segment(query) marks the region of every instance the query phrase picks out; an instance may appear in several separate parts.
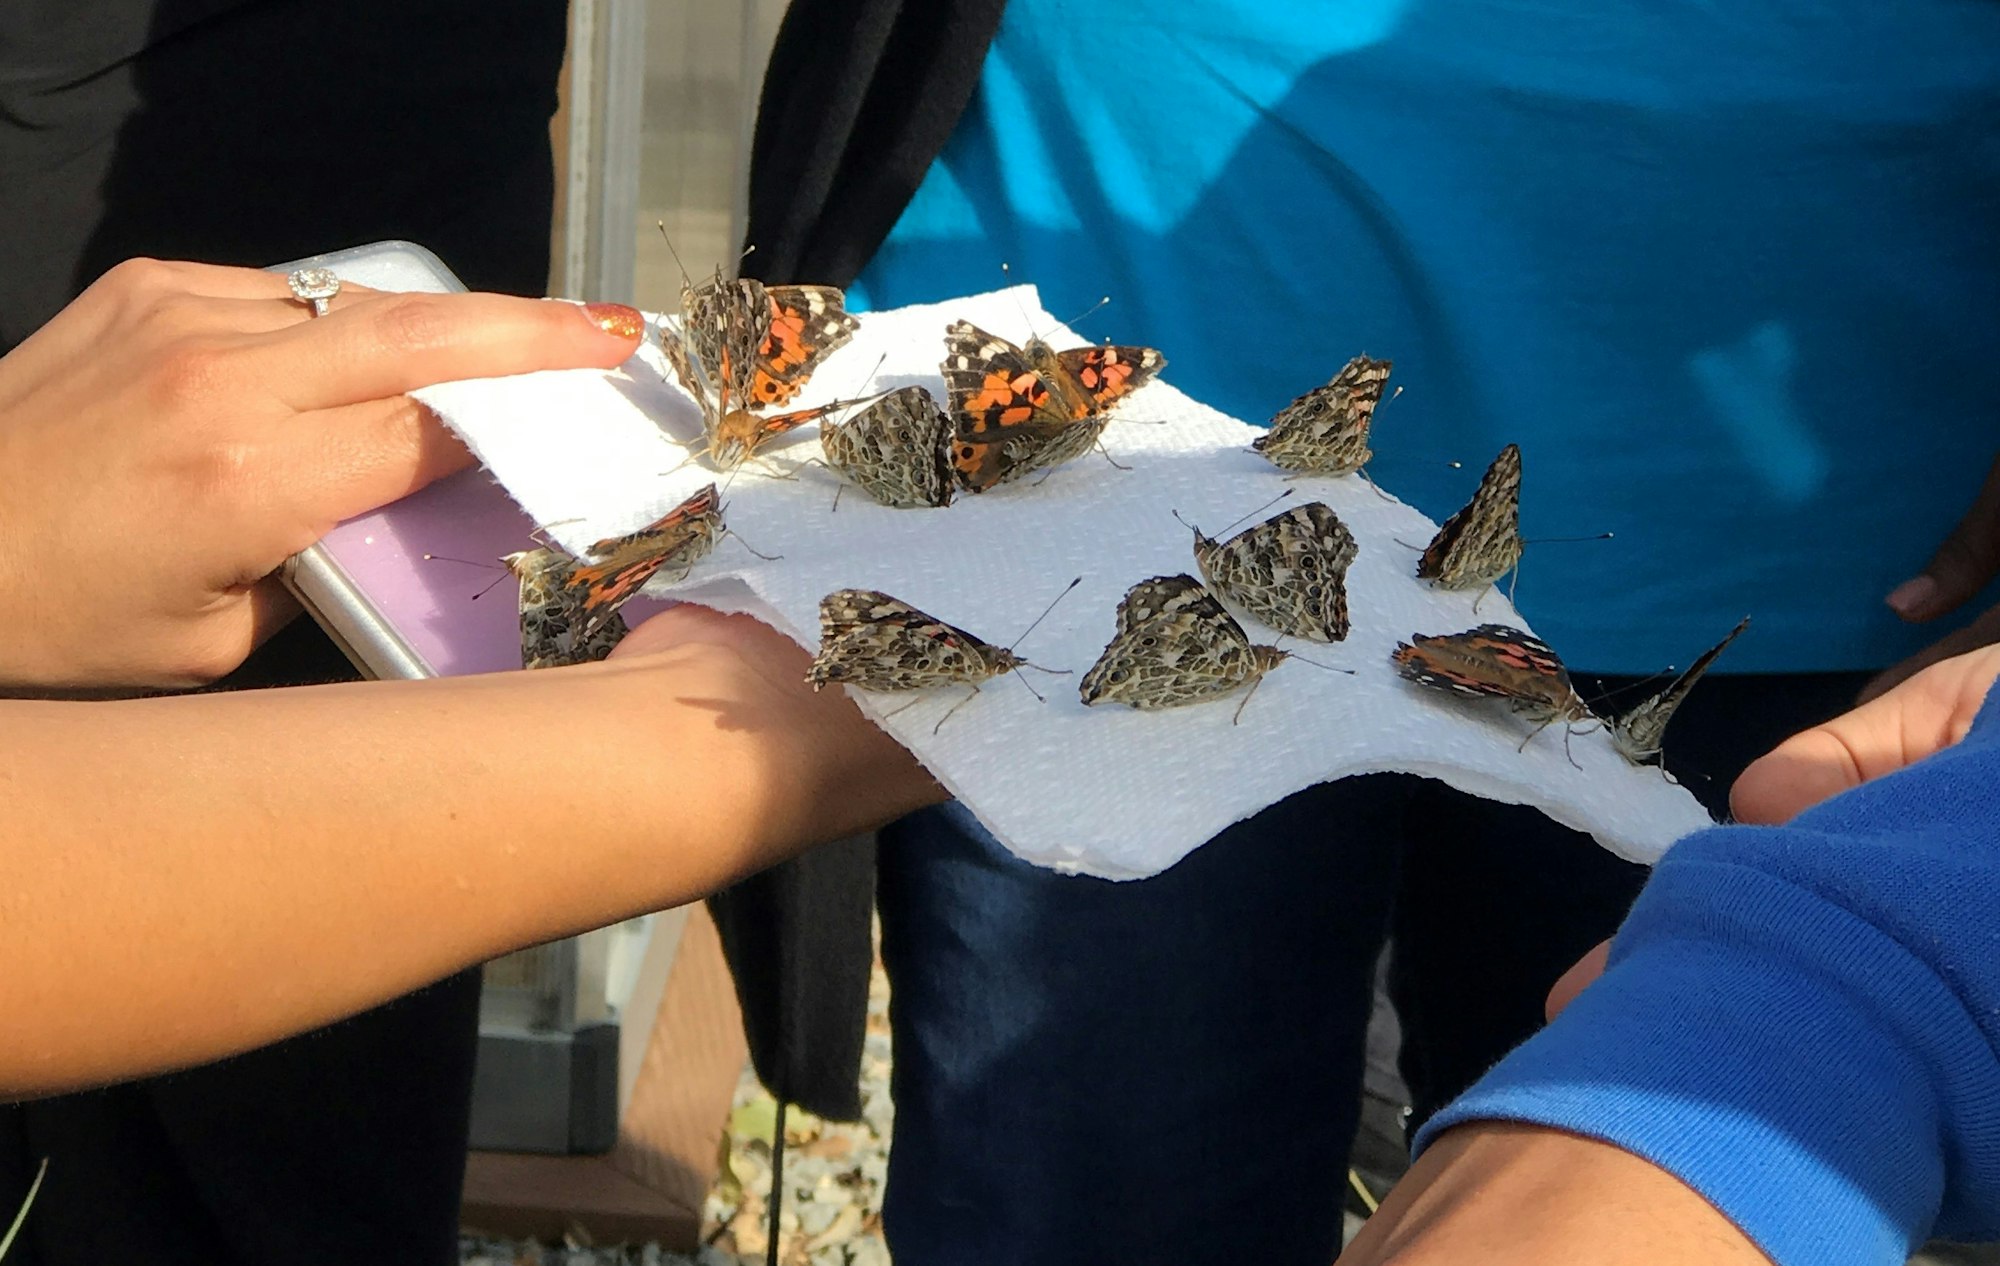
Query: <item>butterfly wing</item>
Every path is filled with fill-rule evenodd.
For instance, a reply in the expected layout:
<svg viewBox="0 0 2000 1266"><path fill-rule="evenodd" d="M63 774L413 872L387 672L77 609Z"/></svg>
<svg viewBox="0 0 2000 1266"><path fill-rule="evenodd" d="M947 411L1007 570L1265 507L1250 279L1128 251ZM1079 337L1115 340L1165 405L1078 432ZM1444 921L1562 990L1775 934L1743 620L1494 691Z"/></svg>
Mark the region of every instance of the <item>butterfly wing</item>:
<svg viewBox="0 0 2000 1266"><path fill-rule="evenodd" d="M821 442L828 461L877 502L900 509L948 506L953 492L950 419L922 387L906 386L871 404L849 419L822 427Z"/></svg>
<svg viewBox="0 0 2000 1266"><path fill-rule="evenodd" d="M754 407L770 407L785 404L797 395L819 364L851 339L860 322L844 309L844 292L832 286L787 285L763 288L768 309L763 340L755 359L746 397Z"/></svg>
<svg viewBox="0 0 2000 1266"><path fill-rule="evenodd" d="M1117 633L1079 684L1079 694L1086 705L1115 701L1144 711L1171 708L1223 697L1256 678L1275 661L1257 653L1269 648L1253 647L1241 628L1216 599L1190 575L1151 578L1132 587L1122 599L1116 615Z"/></svg>
<svg viewBox="0 0 2000 1266"><path fill-rule="evenodd" d="M1342 475L1361 468L1373 456L1368 444L1372 416L1383 395L1393 362L1363 356L1354 357L1331 381L1304 394L1273 416L1268 432L1253 441L1252 448L1282 468L1327 475Z"/></svg>
<svg viewBox="0 0 2000 1266"><path fill-rule="evenodd" d="M711 483L647 527L623 536L598 541L590 549L592 561L575 561L570 568L567 585L584 616L578 636L588 637L656 575L665 574L676 580L685 576L695 563L711 551L723 528L718 489Z"/></svg>
<svg viewBox="0 0 2000 1266"><path fill-rule="evenodd" d="M1316 641L1333 642L1346 638L1350 625L1344 576L1359 550L1354 537L1329 506L1314 502L1294 507L1221 543L1198 536L1194 553L1202 573L1216 593L1276 631Z"/></svg>
<svg viewBox="0 0 2000 1266"><path fill-rule="evenodd" d="M1411 643L1400 643L1391 656L1404 677L1422 684L1469 696L1505 699L1522 711L1541 716L1581 716L1587 714L1558 655L1546 643L1521 629L1502 624L1484 624L1462 633L1445 635L1413 635Z"/></svg>
<svg viewBox="0 0 2000 1266"><path fill-rule="evenodd" d="M763 347L769 336L771 308L764 286L753 279L718 279L686 294L680 328L690 356L701 364L719 400L720 415L753 399L752 394Z"/></svg>
<svg viewBox="0 0 2000 1266"><path fill-rule="evenodd" d="M843 683L880 691L906 691L953 683L975 684L1013 668L1019 661L1008 652L877 590L840 590L826 596L820 603L821 645L806 678L817 690L828 683Z"/></svg>
<svg viewBox="0 0 2000 1266"><path fill-rule="evenodd" d="M621 617L614 613L588 636L580 635L584 615L569 581L573 560L556 550L542 548L510 555L504 560L520 579L519 615L523 668L534 669L595 661L605 658L629 630Z"/></svg>
<svg viewBox="0 0 2000 1266"><path fill-rule="evenodd" d="M1612 741L1617 750L1634 764L1656 763L1662 754L1664 730L1695 684L1721 654L1748 626L1750 617L1745 617L1728 635L1698 658L1665 689L1638 704L1612 722Z"/></svg>
<svg viewBox="0 0 2000 1266"><path fill-rule="evenodd" d="M1518 563L1523 548L1517 519L1522 468L1519 447L1509 443L1493 460L1468 504L1446 520L1420 557L1415 575L1449 589L1473 588L1492 584Z"/></svg>
<svg viewBox="0 0 2000 1266"><path fill-rule="evenodd" d="M1156 349L1134 346L1094 345L1088 347L1052 353L1062 379L1088 402L1090 413L1100 412L1153 379L1166 364L1166 358ZM1029 352L1041 351L1048 356L1046 345L1031 344ZM1072 413L1078 412L1072 402Z"/></svg>

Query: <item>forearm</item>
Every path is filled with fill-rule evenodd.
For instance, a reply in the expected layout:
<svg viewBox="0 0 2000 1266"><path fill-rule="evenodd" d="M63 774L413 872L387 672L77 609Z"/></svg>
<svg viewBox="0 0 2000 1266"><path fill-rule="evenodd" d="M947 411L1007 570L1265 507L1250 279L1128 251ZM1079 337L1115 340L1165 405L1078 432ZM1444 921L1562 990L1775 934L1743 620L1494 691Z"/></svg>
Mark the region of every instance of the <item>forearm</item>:
<svg viewBox="0 0 2000 1266"><path fill-rule="evenodd" d="M814 804L835 801L831 787L787 787L785 780L844 777L840 754L809 751L815 736L738 724L700 696L727 696L706 669L716 650L697 646L642 659L550 673L78 705L23 702L0 705L1 771L11 824L0 832L0 1012L10 1019L0 1051L0 1096L36 1093L204 1060L337 1018L500 952L695 898L802 845L865 823L813 820ZM850 814L884 811L849 785Z"/></svg>
<svg viewBox="0 0 2000 1266"><path fill-rule="evenodd" d="M1548 1129L1485 1121L1449 1131L1422 1155L1341 1258L1341 1266L1533 1266L1582 1261L1602 1266L1768 1266L1768 1259L1731 1223L1674 1175L1607 1144Z"/></svg>

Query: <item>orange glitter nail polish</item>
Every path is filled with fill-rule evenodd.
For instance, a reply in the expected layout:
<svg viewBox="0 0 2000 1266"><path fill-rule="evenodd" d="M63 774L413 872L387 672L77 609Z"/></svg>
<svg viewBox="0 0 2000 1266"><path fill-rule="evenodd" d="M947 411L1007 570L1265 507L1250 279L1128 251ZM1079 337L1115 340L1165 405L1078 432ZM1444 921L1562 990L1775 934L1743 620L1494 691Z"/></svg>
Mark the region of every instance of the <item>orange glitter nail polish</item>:
<svg viewBox="0 0 2000 1266"><path fill-rule="evenodd" d="M643 336L645 325L644 318L640 311L627 305L603 302L596 302L583 305L583 312L590 321L608 334L627 339L637 339Z"/></svg>

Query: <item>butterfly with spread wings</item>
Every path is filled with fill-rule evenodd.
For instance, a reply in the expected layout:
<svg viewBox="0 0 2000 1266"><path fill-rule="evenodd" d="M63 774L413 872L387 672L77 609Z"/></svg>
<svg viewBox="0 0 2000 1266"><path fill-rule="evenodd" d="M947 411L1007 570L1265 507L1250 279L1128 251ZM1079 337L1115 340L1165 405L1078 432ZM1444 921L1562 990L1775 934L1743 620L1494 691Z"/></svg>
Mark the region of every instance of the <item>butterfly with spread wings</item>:
<svg viewBox="0 0 2000 1266"><path fill-rule="evenodd" d="M1109 419L1108 408L1155 377L1167 362L1162 354L1151 348L1099 345L1059 352L1037 337L1021 347L961 320L946 328L947 355L941 367L956 428L950 453L960 486L975 493L1073 459L1094 447Z"/></svg>
<svg viewBox="0 0 2000 1266"><path fill-rule="evenodd" d="M661 346L675 375L703 413L705 456L724 469L738 466L769 441L854 402L848 401L780 414L758 412L791 402L823 360L851 339L859 321L845 311L842 291L824 286L766 286L750 278L726 280L718 274L712 281L684 288L680 331L661 330Z"/></svg>

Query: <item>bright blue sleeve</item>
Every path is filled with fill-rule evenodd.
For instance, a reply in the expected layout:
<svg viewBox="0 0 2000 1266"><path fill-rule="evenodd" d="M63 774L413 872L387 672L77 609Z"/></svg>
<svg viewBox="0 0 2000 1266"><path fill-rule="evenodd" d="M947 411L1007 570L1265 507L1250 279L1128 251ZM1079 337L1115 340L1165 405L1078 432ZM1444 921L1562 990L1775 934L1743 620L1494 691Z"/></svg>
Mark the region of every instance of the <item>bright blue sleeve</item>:
<svg viewBox="0 0 2000 1266"><path fill-rule="evenodd" d="M1723 827L1690 836L1667 853L1617 936L1607 971L1559 1017L1424 1127L1417 1149L1450 1127L1485 1118L1537 1123L1608 1141L1681 1177L1739 1226L1781 1266L1897 1266L1930 1234L1973 1240L2000 1238L2000 690L1993 691L1964 741L1903 771L1840 795L1779 828Z"/></svg>

